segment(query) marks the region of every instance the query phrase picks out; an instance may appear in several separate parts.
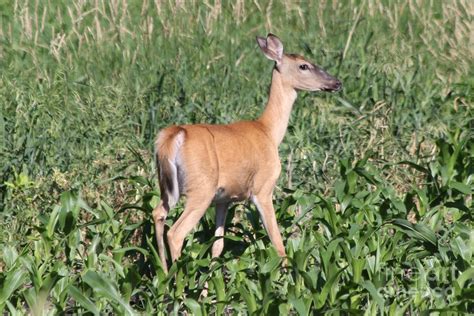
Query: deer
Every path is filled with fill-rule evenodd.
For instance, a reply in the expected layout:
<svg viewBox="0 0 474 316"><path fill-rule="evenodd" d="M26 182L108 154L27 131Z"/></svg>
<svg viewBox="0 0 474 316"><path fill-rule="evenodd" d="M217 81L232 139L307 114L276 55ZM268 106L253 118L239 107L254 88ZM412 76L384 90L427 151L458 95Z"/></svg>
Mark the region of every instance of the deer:
<svg viewBox="0 0 474 316"><path fill-rule="evenodd" d="M195 227L211 205L215 206L216 238L212 246L212 258L219 257L223 250L225 224L228 207L231 203L249 200L256 206L264 227L279 256L285 259L286 253L276 218L273 202L273 192L280 174L281 166L278 149L285 135L293 105L297 97L297 91L339 91L342 86L341 82L321 68L298 54L284 54L282 41L276 36L270 33L265 37L256 37L257 43L264 56L274 62L269 96L265 109L259 118L249 121L240 121L225 125L199 124L170 126L159 131L155 141L155 156L160 193L160 200L152 212L159 255L163 270L168 273L164 241L165 221L169 212L177 203L181 196L186 197L183 213L167 232L167 240L172 262L176 261L180 256L185 238Z"/></svg>

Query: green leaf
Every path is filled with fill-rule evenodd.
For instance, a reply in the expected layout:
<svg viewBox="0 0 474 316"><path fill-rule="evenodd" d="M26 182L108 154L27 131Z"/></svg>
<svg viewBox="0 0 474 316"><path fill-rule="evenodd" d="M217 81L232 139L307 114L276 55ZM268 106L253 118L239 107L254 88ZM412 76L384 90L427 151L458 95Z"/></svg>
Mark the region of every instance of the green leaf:
<svg viewBox="0 0 474 316"><path fill-rule="evenodd" d="M327 210L327 212L325 212L325 216L329 216L328 224L331 226L327 227L331 230L331 235L336 235L338 232L338 224L337 215L334 207L332 203L331 203L320 195L318 195L318 196L324 204Z"/></svg>
<svg viewBox="0 0 474 316"><path fill-rule="evenodd" d="M185 305L189 308L192 314L192 315L201 316L203 315L202 311L201 306L196 300L190 298L186 298L184 301Z"/></svg>
<svg viewBox="0 0 474 316"><path fill-rule="evenodd" d="M217 315L222 315L225 305L224 306L225 296L225 285L221 270L217 270L211 281L213 283L216 294L217 303L216 312Z"/></svg>
<svg viewBox="0 0 474 316"><path fill-rule="evenodd" d="M275 256L272 258L267 262L263 265L260 272L263 274L269 273L278 267L281 261L281 258L277 256Z"/></svg>
<svg viewBox="0 0 474 316"><path fill-rule="evenodd" d="M100 313L99 311L93 302L81 292L78 288L71 284L70 286L69 284L67 291L70 296L78 303L78 305L84 308L95 315L99 315Z"/></svg>
<svg viewBox="0 0 474 316"><path fill-rule="evenodd" d="M359 114L360 114L360 110L346 100L338 96L335 96L336 100L340 102L343 106L350 110Z"/></svg>
<svg viewBox="0 0 474 316"><path fill-rule="evenodd" d="M122 307L126 314L131 315L135 314L134 310L131 307L127 302L125 302L115 286L109 278L102 275L94 271L89 270L83 277L83 281L89 285L94 291L100 295L112 300L118 303Z"/></svg>
<svg viewBox="0 0 474 316"><path fill-rule="evenodd" d="M459 236L457 236L452 243L452 248L456 247L457 251L466 262L471 262L473 248L472 250L471 247L465 243L463 239Z"/></svg>
<svg viewBox="0 0 474 316"><path fill-rule="evenodd" d="M6 277L4 280L3 285L0 290L0 306L3 306L13 293L18 288L24 283L28 276L27 272L22 269L17 268L16 270L6 272Z"/></svg>
<svg viewBox="0 0 474 316"><path fill-rule="evenodd" d="M380 295L372 282L368 281L363 281L361 284L370 294L381 310L384 310L385 301Z"/></svg>
<svg viewBox="0 0 474 316"><path fill-rule="evenodd" d="M12 268L18 257L18 253L16 249L14 247L10 246L5 246L0 253L2 256L2 258L6 265L7 270L8 269Z"/></svg>
<svg viewBox="0 0 474 316"><path fill-rule="evenodd" d="M149 183L148 179L142 176L131 176L129 179L133 182L140 183L138 184L144 185L148 185Z"/></svg>
<svg viewBox="0 0 474 316"><path fill-rule="evenodd" d="M323 287L323 288L317 297L316 308L319 309L323 307L326 302L329 293L334 285L337 284L339 277L341 274L345 269L345 268L338 270L333 276L326 281Z"/></svg>
<svg viewBox="0 0 474 316"><path fill-rule="evenodd" d="M377 175L373 173L371 173L367 170L364 168L355 168L354 171L358 174L364 178L370 183L374 185L376 185L380 183L381 181Z"/></svg>
<svg viewBox="0 0 474 316"><path fill-rule="evenodd" d="M113 219L115 215L115 213L113 209L106 203L103 201L101 201L100 204L103 210L106 212L108 219Z"/></svg>
<svg viewBox="0 0 474 316"><path fill-rule="evenodd" d="M472 192L471 188L467 185L463 183L454 181L451 181L449 185L452 189L453 188L463 194L471 194Z"/></svg>
<svg viewBox="0 0 474 316"><path fill-rule="evenodd" d="M239 288L239 292L240 294L243 298L246 304L247 309L249 313L250 314L254 314L257 310L257 305L255 297L244 285L241 285Z"/></svg>
<svg viewBox="0 0 474 316"><path fill-rule="evenodd" d="M346 174L346 179L348 186L348 193L352 193L351 194L355 193L356 186L357 182L357 174L352 170Z"/></svg>
<svg viewBox="0 0 474 316"><path fill-rule="evenodd" d="M400 213L405 214L407 213L406 207L404 203L400 199L396 197L392 197L390 200L393 205Z"/></svg>
<svg viewBox="0 0 474 316"><path fill-rule="evenodd" d="M59 205L56 205L50 215L46 229L46 235L50 238L52 238L53 237L56 226L59 219L59 216L58 216L61 209Z"/></svg>
<svg viewBox="0 0 474 316"><path fill-rule="evenodd" d="M418 210L419 215L422 216L425 214L429 206L429 201L427 196L426 189L420 189L416 188L415 191L419 199L420 203L420 207Z"/></svg>
<svg viewBox="0 0 474 316"><path fill-rule="evenodd" d="M149 256L149 252L145 249L140 247L130 246L132 247L128 247L120 248L112 250L112 253L125 253L131 251L137 251L141 253L145 256Z"/></svg>
<svg viewBox="0 0 474 316"><path fill-rule="evenodd" d="M353 282L355 283L359 283L361 279L362 270L363 270L366 261L365 258L353 258L351 264L352 264L353 274Z"/></svg>
<svg viewBox="0 0 474 316"><path fill-rule="evenodd" d="M318 272L314 267L313 269L309 269L309 271L299 271L299 272L303 278L305 286L312 292L316 290L316 286L318 274Z"/></svg>
<svg viewBox="0 0 474 316"><path fill-rule="evenodd" d="M398 227L402 229L402 231L415 238L422 241L430 244L436 248L438 244L436 236L433 231L423 224L411 224L408 220L402 219L395 219L391 221L391 222Z"/></svg>
<svg viewBox="0 0 474 316"><path fill-rule="evenodd" d="M343 200L344 196L345 181L339 179L335 181L334 186L335 193L338 200L340 202Z"/></svg>
<svg viewBox="0 0 474 316"><path fill-rule="evenodd" d="M77 195L72 192L68 191L61 194L61 205L59 213L59 223L61 228L65 234L69 234L75 226L78 218L80 208L79 208Z"/></svg>
<svg viewBox="0 0 474 316"><path fill-rule="evenodd" d="M418 164L414 163L410 161L402 161L397 164L405 164L425 174L430 174L429 170L422 166Z"/></svg>
<svg viewBox="0 0 474 316"><path fill-rule="evenodd" d="M305 316L309 314L309 311L312 303L312 299L311 297L307 299L306 300L300 297L298 298L294 297L290 297L289 296L288 301L295 309L300 316Z"/></svg>
<svg viewBox="0 0 474 316"><path fill-rule="evenodd" d="M56 284L62 277L55 271L50 272L47 277L43 280L43 284L40 289L40 293L42 291L46 293L46 296L50 294L51 291Z"/></svg>
<svg viewBox="0 0 474 316"><path fill-rule="evenodd" d="M474 282L474 267L471 267L469 268L463 272L461 274L456 280L455 285L455 290L457 295L460 295L462 291L465 287L465 283L469 280L473 280Z"/></svg>

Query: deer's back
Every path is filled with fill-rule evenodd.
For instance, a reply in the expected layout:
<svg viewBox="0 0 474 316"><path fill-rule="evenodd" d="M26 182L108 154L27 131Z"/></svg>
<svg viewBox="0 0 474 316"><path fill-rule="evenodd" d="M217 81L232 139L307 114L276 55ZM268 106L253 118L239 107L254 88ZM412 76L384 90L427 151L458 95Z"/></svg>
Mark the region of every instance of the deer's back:
<svg viewBox="0 0 474 316"><path fill-rule="evenodd" d="M184 139L178 153L178 165L180 186L184 195L201 194L206 190L214 191L216 202L228 200L243 200L249 198L251 194L259 190L260 183L268 181L268 177L278 177L280 167L277 147L272 143L263 127L258 121L243 121L227 125L184 125L170 128L184 133Z"/></svg>

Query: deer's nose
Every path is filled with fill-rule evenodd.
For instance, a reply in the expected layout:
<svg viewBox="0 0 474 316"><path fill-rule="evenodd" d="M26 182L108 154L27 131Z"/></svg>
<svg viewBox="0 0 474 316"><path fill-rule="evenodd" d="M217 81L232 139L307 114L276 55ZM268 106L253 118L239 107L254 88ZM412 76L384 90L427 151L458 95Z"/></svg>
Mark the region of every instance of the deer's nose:
<svg viewBox="0 0 474 316"><path fill-rule="evenodd" d="M334 79L329 82L323 90L323 91L327 91L332 92L339 91L342 87L342 83L338 79Z"/></svg>

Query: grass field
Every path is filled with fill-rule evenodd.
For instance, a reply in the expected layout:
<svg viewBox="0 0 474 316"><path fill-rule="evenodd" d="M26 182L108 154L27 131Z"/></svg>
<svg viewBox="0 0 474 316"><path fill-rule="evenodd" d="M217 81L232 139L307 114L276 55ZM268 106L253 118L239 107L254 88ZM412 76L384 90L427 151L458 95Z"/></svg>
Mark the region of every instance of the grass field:
<svg viewBox="0 0 474 316"><path fill-rule="evenodd" d="M294 314L377 314L400 315L474 313L474 243L472 194L474 187L474 48L473 25L474 5L472 1L233 1L73 1L0 1L0 310L2 314L182 314ZM305 55L344 82L343 91L332 94L300 93L281 148L282 173L273 198L288 257L288 268L283 268L252 204L235 204L228 215L224 252L219 260L211 260L210 250L214 228L214 209L210 209L194 233L186 239L182 257L165 276L157 257L151 213L159 198L152 155L154 138L158 130L173 123L224 123L258 117L266 103L272 65L258 50L254 36L277 33L288 51ZM181 203L168 218L168 228L183 210ZM207 298L200 294L208 283Z"/></svg>

